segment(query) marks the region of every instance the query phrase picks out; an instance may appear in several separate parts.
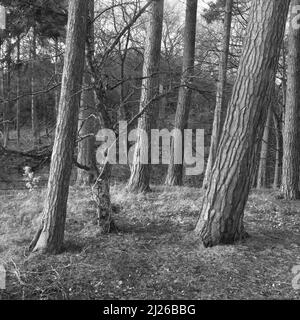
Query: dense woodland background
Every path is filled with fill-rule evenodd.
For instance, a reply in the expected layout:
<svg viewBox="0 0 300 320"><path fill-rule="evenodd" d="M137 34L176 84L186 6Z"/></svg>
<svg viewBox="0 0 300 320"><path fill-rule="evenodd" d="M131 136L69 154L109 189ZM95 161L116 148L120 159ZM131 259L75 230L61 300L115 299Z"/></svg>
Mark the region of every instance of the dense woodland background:
<svg viewBox="0 0 300 320"><path fill-rule="evenodd" d="M300 0L218 0L205 5L199 0L174 1L160 0L76 0L72 1L52 0L0 1L6 9L7 25L0 38L0 261L8 271L8 287L0 295L4 299L131 299L170 298L174 299L299 298L299 291L291 285L300 264L299 120L300 116L300 33L298 11L293 9L300 4ZM205 129L205 171L199 176L185 175L185 165L174 164L175 140L171 139L170 165L143 165L139 161L145 147L141 134L136 141L133 165L112 165L105 161L99 165L96 160L96 151L99 145L95 137L100 128L109 128L118 133L118 121L128 121L130 129L139 127L149 133L151 129Z"/></svg>

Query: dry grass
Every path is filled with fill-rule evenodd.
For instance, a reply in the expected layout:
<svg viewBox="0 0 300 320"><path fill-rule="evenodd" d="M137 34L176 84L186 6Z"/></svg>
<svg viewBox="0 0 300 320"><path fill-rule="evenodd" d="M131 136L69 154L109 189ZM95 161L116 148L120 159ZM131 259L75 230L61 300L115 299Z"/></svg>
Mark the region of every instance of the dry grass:
<svg viewBox="0 0 300 320"><path fill-rule="evenodd" d="M278 200L271 193L255 193L250 196L246 216L246 226L252 237L246 241L232 246L221 246L206 250L193 235L192 231L197 219L201 199L200 190L191 188L166 189L162 187L154 187L154 192L144 196L135 196L124 193L124 185L115 185L112 190L113 200L119 207L115 217L120 230L119 234L100 235L97 228L94 224L95 218L88 190L71 188L69 202L65 241L65 250L62 254L55 256L28 255L26 250L35 230L45 192L13 192L0 196L0 263L4 263L8 271L8 279L7 290L0 294L1 299L289 299L300 299L300 292L294 291L291 284L293 276L291 270L294 265L300 264L300 205L296 203L285 203Z"/></svg>

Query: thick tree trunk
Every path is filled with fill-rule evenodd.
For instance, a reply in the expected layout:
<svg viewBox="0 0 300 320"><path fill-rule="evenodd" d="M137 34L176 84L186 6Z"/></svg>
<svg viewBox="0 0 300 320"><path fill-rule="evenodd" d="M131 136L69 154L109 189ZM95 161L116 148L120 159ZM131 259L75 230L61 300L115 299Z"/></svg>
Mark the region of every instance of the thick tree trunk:
<svg viewBox="0 0 300 320"><path fill-rule="evenodd" d="M227 69L230 44L231 25L232 19L233 0L226 0L225 7L224 27L223 32L223 36L222 51L220 59L219 68L219 73L216 96L216 102L211 140L210 150L203 184L203 188L206 188L209 181L212 168L213 164L214 164L221 135L222 129L222 117L225 113L225 91L227 80Z"/></svg>
<svg viewBox="0 0 300 320"><path fill-rule="evenodd" d="M79 136L85 139L78 143L78 151L77 162L80 164L90 168L94 167L96 162L95 155L95 116L94 118L95 111L95 101L94 92L92 88L92 81L88 66L88 57L86 60L86 68L84 76L84 87L89 89L83 90L80 109L78 126ZM79 169L77 169L77 185L89 185L94 182L95 177L93 172ZM89 43L89 48L86 48L86 55L94 55L94 28L92 23L88 25L87 35ZM89 20L94 21L94 0L89 0Z"/></svg>
<svg viewBox="0 0 300 320"><path fill-rule="evenodd" d="M283 163L282 186L282 191L286 200L294 200L300 198L299 183L299 179L300 169L299 165L300 155L300 131L299 127L300 119L300 41L300 29L295 28L293 21L297 14L297 10L293 10L295 6L300 6L300 0L292 0L291 5L289 39L289 44L287 80L287 91L285 113L285 120L283 138Z"/></svg>
<svg viewBox="0 0 300 320"><path fill-rule="evenodd" d="M269 136L270 129L271 115L271 107L269 107L268 110L267 120L265 125L262 142L261 143L261 148L259 164L258 172L257 177L257 189L266 188L267 186L266 180L267 166L267 156L268 152Z"/></svg>
<svg viewBox="0 0 300 320"><path fill-rule="evenodd" d="M19 97L21 93L21 71L20 52L20 37L18 37L17 44L17 97ZM19 98L17 101L16 121L17 140L18 149L20 146L20 121L21 105L21 101Z"/></svg>
<svg viewBox="0 0 300 320"><path fill-rule="evenodd" d="M192 94L191 85L193 82L194 69L195 51L196 30L197 16L197 6L198 0L186 1L186 14L185 23L184 44L183 63L181 85L179 92L177 107L175 118L175 128L182 131L187 128ZM174 164L174 150L176 150L175 144L175 139L172 138L171 143L171 153L167 176L165 182L166 185L175 186L182 185L183 181L183 164ZM182 161L183 163L183 156Z"/></svg>
<svg viewBox="0 0 300 320"><path fill-rule="evenodd" d="M211 178L204 196L199 219L195 231L206 247L222 244L228 244L241 239L246 235L243 222L244 210L248 197L254 165L257 158L259 144L256 142L261 140L268 110L263 106L269 105L273 90L280 49L283 38L289 5L289 0L253 0L245 43L230 104L229 104L223 132L218 149L216 159L212 169Z"/></svg>
<svg viewBox="0 0 300 320"><path fill-rule="evenodd" d="M158 0L152 2L149 8L149 18L147 30L147 36L144 56L143 75L144 79L142 84L142 88L140 104L140 110L143 110L158 93L159 91L159 67L161 48L164 0ZM148 162L150 158L150 130L155 126L157 113L158 113L158 101L152 101L150 106L147 110L140 118L138 124L138 128L144 130L148 136L148 144L143 140L142 135L139 134L136 144L133 162L131 169L131 176L128 183L127 190L131 192L146 192L150 191L150 178L151 166L150 164L142 163L141 159L146 152L148 155Z"/></svg>
<svg viewBox="0 0 300 320"><path fill-rule="evenodd" d="M34 147L38 146L39 142L39 134L38 121L37 108L36 101L36 97L35 95L31 95L31 122L33 141L33 145ZM36 79L35 71L36 67L36 32L33 28L32 36L31 51L31 93L33 94L36 90L37 86Z"/></svg>
<svg viewBox="0 0 300 320"><path fill-rule="evenodd" d="M80 93L84 68L85 44L87 20L87 4L86 0L74 0L69 2L69 7L65 59L63 74L61 94L58 115L56 130L51 162L50 173L42 218L42 226L30 247L34 251L40 251L50 253L57 253L61 251L63 243L67 204L70 178L77 131L78 116L80 103Z"/></svg>

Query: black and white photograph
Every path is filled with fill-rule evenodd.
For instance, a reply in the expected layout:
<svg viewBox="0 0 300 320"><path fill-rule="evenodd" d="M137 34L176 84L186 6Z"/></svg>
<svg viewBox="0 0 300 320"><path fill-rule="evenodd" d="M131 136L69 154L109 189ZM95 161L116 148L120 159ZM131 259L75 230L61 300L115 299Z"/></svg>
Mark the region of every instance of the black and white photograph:
<svg viewBox="0 0 300 320"><path fill-rule="evenodd" d="M93 301L97 307L95 319L177 316L197 317L201 316L201 301L300 301L300 0L0 0L0 304L15 301ZM87 317L88 305L74 304L73 312ZM9 305L12 313L19 308Z"/></svg>

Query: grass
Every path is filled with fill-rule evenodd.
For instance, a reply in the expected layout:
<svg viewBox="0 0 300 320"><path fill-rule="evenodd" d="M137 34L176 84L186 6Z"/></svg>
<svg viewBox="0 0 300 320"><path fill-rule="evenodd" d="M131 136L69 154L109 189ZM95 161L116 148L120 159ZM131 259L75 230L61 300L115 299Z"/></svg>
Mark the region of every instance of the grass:
<svg viewBox="0 0 300 320"><path fill-rule="evenodd" d="M124 192L124 184L115 184L112 188L113 201L116 205L115 219L120 230L118 234L104 235L99 234L95 221L95 216L88 189L71 188L68 206L64 253L54 256L28 255L27 248L37 226L45 190L31 193L26 191L18 192L14 191L0 195L0 263L4 263L8 272L7 291L0 291L0 299L300 299L300 291L293 290L292 283L293 275L291 271L294 265L300 265L300 204L276 200L275 195L267 191L252 193L248 203L245 217L246 227L251 237L245 241L231 246L220 246L206 250L192 232L197 221L201 199L201 190L194 188L174 188L154 187L153 192L147 195L134 196Z"/></svg>

